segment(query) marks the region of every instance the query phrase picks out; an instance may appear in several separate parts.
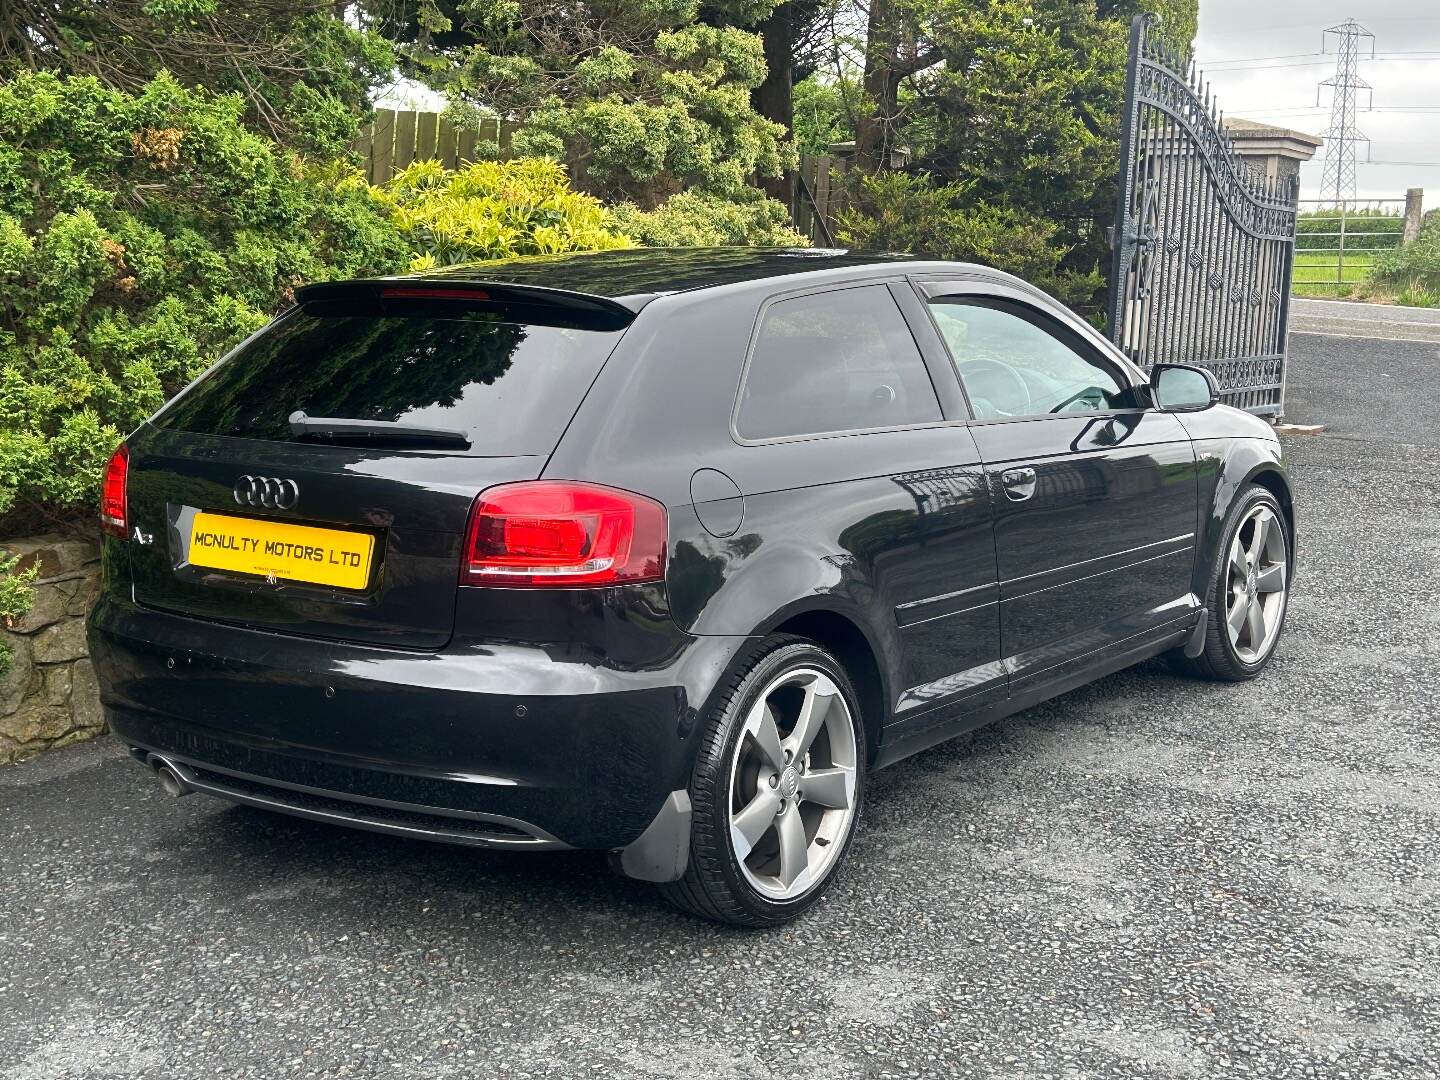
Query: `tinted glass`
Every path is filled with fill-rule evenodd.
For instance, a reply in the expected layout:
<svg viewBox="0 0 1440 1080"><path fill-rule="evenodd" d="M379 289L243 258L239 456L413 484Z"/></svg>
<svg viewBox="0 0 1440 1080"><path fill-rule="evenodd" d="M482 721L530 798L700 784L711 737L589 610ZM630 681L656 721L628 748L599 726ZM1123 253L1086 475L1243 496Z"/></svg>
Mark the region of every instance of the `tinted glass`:
<svg viewBox="0 0 1440 1080"><path fill-rule="evenodd" d="M155 421L161 426L202 433L277 441L293 441L287 419L297 408L312 417L378 420L465 431L475 455L541 454L551 451L621 333L507 322L501 312L459 312L436 314L432 308L416 315L379 314L289 315L213 369Z"/></svg>
<svg viewBox="0 0 1440 1080"><path fill-rule="evenodd" d="M754 439L850 431L938 421L942 418L936 394L918 349L888 289L878 284L779 301L767 309L755 344L742 397L737 426L741 436Z"/></svg>
<svg viewBox="0 0 1440 1080"><path fill-rule="evenodd" d="M977 420L1132 408L1130 391L1100 359L1075 350L1035 322L1044 317L1026 311L1027 318L1003 305L945 298L930 302L936 321L956 363Z"/></svg>

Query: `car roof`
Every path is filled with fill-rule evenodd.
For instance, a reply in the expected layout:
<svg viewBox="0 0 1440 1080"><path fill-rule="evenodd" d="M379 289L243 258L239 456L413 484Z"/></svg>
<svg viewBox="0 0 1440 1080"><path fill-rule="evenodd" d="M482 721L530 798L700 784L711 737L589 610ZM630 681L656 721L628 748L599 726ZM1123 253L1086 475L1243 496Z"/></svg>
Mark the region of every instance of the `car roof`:
<svg viewBox="0 0 1440 1080"><path fill-rule="evenodd" d="M854 270L865 268L938 268L936 263L923 263L909 255L820 248L763 249L734 247L704 248L638 248L559 255L531 256L464 264L404 276L408 278L469 283L507 283L571 291L614 300L635 311L659 295L821 271Z"/></svg>

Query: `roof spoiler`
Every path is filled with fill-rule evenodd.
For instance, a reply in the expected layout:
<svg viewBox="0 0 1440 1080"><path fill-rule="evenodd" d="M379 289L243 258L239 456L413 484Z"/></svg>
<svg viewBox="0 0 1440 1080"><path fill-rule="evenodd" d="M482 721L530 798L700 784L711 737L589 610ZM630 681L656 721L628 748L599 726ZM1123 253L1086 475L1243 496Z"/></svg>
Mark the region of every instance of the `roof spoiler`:
<svg viewBox="0 0 1440 1080"><path fill-rule="evenodd" d="M372 310L388 308L393 304L422 304L428 308L458 306L482 310L505 311L528 321L597 330L621 330L630 324L638 313L612 299L587 293L529 285L435 277L396 277L328 282L306 285L296 290L296 304L305 310L318 313L317 309Z"/></svg>

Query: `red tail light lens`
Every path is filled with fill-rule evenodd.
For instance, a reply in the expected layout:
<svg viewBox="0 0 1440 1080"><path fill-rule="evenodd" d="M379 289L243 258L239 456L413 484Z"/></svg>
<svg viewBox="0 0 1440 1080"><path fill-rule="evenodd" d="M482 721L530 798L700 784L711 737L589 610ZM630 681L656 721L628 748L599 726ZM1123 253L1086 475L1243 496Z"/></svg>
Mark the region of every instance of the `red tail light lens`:
<svg viewBox="0 0 1440 1080"><path fill-rule="evenodd" d="M478 301L486 301L491 298L487 290L472 288L447 288L390 286L382 288L380 294L382 299L419 299L423 300L444 299L454 299Z"/></svg>
<svg viewBox="0 0 1440 1080"><path fill-rule="evenodd" d="M461 584L512 587L604 585L653 581L663 578L667 537L666 512L660 504L636 494L597 485L563 481L534 481L496 486L482 493L472 508L461 574Z"/></svg>
<svg viewBox="0 0 1440 1080"><path fill-rule="evenodd" d="M122 443L112 456L106 468L102 484L100 516L102 530L124 538L129 536L127 489L129 454L127 446Z"/></svg>

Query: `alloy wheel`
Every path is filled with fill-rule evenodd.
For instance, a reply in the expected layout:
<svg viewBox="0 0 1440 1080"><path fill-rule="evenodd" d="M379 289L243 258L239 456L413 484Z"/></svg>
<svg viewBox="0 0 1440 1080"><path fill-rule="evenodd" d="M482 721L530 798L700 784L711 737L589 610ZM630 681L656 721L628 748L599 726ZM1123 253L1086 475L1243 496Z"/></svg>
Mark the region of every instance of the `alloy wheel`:
<svg viewBox="0 0 1440 1080"><path fill-rule="evenodd" d="M1258 664L1268 656L1278 638L1287 598L1288 563L1284 529L1274 512L1266 505L1257 505L1246 515L1233 537L1227 560L1226 627L1230 643L1237 656L1248 665Z"/></svg>
<svg viewBox="0 0 1440 1080"><path fill-rule="evenodd" d="M802 895L824 880L845 843L856 808L856 722L844 695L830 677L816 668L800 667L779 674L765 687L747 716L732 759L728 807L731 844L742 873L750 885L769 900L789 900Z"/></svg>

